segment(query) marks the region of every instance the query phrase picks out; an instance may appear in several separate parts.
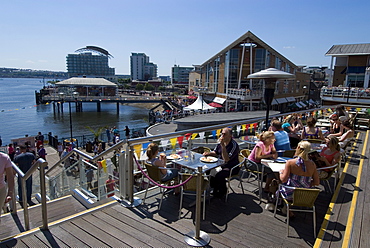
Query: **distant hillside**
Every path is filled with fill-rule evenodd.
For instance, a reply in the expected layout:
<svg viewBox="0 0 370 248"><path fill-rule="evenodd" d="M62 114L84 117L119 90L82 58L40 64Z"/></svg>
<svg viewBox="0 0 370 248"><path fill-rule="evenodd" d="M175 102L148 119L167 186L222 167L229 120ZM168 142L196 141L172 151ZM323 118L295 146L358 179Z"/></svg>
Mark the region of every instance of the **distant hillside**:
<svg viewBox="0 0 370 248"><path fill-rule="evenodd" d="M24 69L14 68L0 68L0 78L42 78L57 79L61 79L68 78L68 74L69 73L65 72L45 71L41 70Z"/></svg>

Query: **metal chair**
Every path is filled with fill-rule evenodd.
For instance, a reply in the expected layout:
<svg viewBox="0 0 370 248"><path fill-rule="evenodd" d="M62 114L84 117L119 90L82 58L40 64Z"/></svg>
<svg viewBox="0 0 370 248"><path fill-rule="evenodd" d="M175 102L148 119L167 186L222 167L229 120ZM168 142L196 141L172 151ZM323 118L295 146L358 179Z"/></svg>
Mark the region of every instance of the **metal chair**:
<svg viewBox="0 0 370 248"><path fill-rule="evenodd" d="M187 183L182 186L181 185L180 198L179 215L178 217L180 220L181 216L181 212L183 200L183 196L186 195L191 195L196 196L197 184L197 176L199 175L194 175L186 173L180 173L181 182L187 180L190 176L194 176ZM202 195L203 199L203 219L205 219L205 205L207 193L207 189L209 184L209 182L207 178L203 176L202 187L202 191L203 191Z"/></svg>
<svg viewBox="0 0 370 248"><path fill-rule="evenodd" d="M171 183L171 179L170 181L162 182L161 177L162 179L162 175L160 171L162 169L170 169L156 166L148 162L144 162L145 168L146 166L146 171L149 177L154 181L162 185L167 186ZM163 198L164 195L166 191L164 188L160 187L161 200L160 201L159 208L157 209L160 209L162 204ZM146 199L150 181L149 181L146 187L146 189L143 201L144 205Z"/></svg>
<svg viewBox="0 0 370 248"><path fill-rule="evenodd" d="M293 187L282 185L279 186L279 191L284 187L293 190L293 201L288 201L280 192L279 194L282 198L287 208L287 236L289 236L289 218L290 220L289 213L290 211L303 212L313 212L313 224L314 236L316 239L316 217L315 206L314 204L320 192L320 189L302 188ZM277 197L276 200L274 212L274 218L276 215L276 213L279 197ZM298 206L300 208L294 208Z"/></svg>
<svg viewBox="0 0 370 248"><path fill-rule="evenodd" d="M233 192L235 192L232 188L230 182L235 179L239 181L239 183L241 186L243 194L244 194L244 189L242 183L243 182L242 180L243 172L242 174L240 173L241 169L245 164L245 162L246 158L243 155L239 154L239 164L236 165L230 169L230 171L229 175L226 179L227 185L227 190L225 200L226 203L228 197L229 191L230 188ZM239 167L240 169L237 174L233 174L234 169L235 169Z"/></svg>
<svg viewBox="0 0 370 248"><path fill-rule="evenodd" d="M249 154L250 156L251 151L248 149L241 149L240 152L240 154L246 158L248 158Z"/></svg>
<svg viewBox="0 0 370 248"><path fill-rule="evenodd" d="M254 162L246 158L244 163L245 167L245 172L244 170L242 174L242 178L244 177L244 173L247 172L248 172L249 176L248 174L247 182L251 182L249 181L252 175L255 176L255 180L257 180L258 186L259 196L259 200L263 199L262 198L262 192L263 176L267 174L259 170L259 166ZM247 164L248 162L254 164L257 169L258 170L253 170L248 167Z"/></svg>
<svg viewBox="0 0 370 248"><path fill-rule="evenodd" d="M334 173L335 177L334 178L334 190L339 179L339 176L340 162L336 164L331 166L317 168L317 170L319 173L320 182L321 181L326 182L327 188L328 188L330 193L332 193L332 192L329 181Z"/></svg>

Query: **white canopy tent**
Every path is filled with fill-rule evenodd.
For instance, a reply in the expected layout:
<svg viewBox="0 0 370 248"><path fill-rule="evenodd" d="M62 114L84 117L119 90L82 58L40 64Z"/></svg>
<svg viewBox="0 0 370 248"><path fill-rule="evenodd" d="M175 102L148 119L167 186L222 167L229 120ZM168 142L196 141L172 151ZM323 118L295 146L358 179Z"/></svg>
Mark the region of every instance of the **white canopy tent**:
<svg viewBox="0 0 370 248"><path fill-rule="evenodd" d="M190 105L183 108L183 110L212 110L216 109L216 108L209 105L204 101L203 102L202 96L198 96L198 97L194 103Z"/></svg>

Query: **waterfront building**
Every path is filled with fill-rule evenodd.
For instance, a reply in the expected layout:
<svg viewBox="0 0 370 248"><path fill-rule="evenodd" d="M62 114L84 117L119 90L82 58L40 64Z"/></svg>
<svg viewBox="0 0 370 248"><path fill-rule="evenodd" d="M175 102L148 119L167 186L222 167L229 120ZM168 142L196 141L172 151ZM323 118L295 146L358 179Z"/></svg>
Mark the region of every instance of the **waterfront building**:
<svg viewBox="0 0 370 248"><path fill-rule="evenodd" d="M131 79L134 80L147 80L152 79L157 76L157 65L151 62L150 63L149 57L144 53L131 53L130 60Z"/></svg>
<svg viewBox="0 0 370 248"><path fill-rule="evenodd" d="M116 84L109 81L103 78L85 78L73 77L62 81L55 84L58 93L64 93L66 99L75 97L73 95L80 97L88 97L92 96L94 97L99 96L97 97L106 96L116 96L118 87Z"/></svg>
<svg viewBox="0 0 370 248"><path fill-rule="evenodd" d="M183 88L188 86L189 82L189 73L195 70L195 68L193 67L183 67L179 65L174 65L171 69L171 74L172 82L173 86L180 87L182 87Z"/></svg>
<svg viewBox="0 0 370 248"><path fill-rule="evenodd" d="M159 76L160 79L164 82L170 82L171 81L171 77L169 76Z"/></svg>
<svg viewBox="0 0 370 248"><path fill-rule="evenodd" d="M333 76L329 82L329 86L338 86L340 85L345 86L367 88L369 87L370 71L370 43L365 44L357 44L337 45L333 45L328 51L325 55L327 56L331 56L331 63L330 68L333 68L334 72Z"/></svg>
<svg viewBox="0 0 370 248"><path fill-rule="evenodd" d="M209 94L226 99L225 104L227 104L226 109L230 107L236 108L241 105L244 110L254 110L263 107L263 94L264 84L263 80L257 80L247 79L247 75L269 68L275 68L290 73L295 74L295 79L291 80L280 80L276 82L275 93L275 97L272 103L274 110L287 110L287 107L293 103L308 99L308 87L310 80L310 74L302 72L300 67L299 67L252 33L249 31L209 59L200 65L201 83L201 87L207 89Z"/></svg>
<svg viewBox="0 0 370 248"><path fill-rule="evenodd" d="M108 63L108 59L113 57L109 52L102 48L93 46L85 46L87 47L76 50L77 54L68 54L66 58L67 62L67 69L69 77L87 77L96 78L94 77L106 78L106 79L114 82L116 81L114 68L110 68Z"/></svg>
<svg viewBox="0 0 370 248"><path fill-rule="evenodd" d="M370 81L370 43L364 44L356 44L334 45L331 47L325 55L327 56L331 56L331 60L330 69L332 69L333 73L329 78L328 87L323 87L321 91L321 97L324 104L336 104L346 102L346 103L367 105L370 104L370 91L369 87Z"/></svg>

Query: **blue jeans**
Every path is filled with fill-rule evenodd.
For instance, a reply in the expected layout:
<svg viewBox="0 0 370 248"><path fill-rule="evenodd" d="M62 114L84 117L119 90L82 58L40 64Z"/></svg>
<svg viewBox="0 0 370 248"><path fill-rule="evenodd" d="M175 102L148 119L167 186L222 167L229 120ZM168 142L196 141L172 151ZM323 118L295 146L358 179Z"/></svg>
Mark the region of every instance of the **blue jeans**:
<svg viewBox="0 0 370 248"><path fill-rule="evenodd" d="M27 202L29 202L31 201L32 189L32 176L26 180ZM23 202L23 194L22 190L21 179L18 178L18 191L19 201Z"/></svg>
<svg viewBox="0 0 370 248"><path fill-rule="evenodd" d="M167 171L166 175L162 176L162 177L161 181L164 182L166 182L178 176L178 170L173 170L167 169Z"/></svg>

